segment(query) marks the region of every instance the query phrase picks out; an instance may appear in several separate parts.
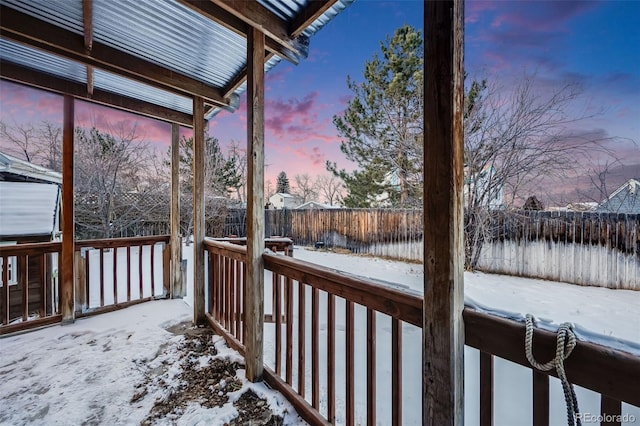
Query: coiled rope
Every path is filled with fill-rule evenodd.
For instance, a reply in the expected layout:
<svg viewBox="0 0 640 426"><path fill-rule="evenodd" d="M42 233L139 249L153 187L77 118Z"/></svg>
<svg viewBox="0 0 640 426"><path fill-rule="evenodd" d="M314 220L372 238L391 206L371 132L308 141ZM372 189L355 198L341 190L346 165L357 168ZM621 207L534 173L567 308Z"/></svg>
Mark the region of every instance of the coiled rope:
<svg viewBox="0 0 640 426"><path fill-rule="evenodd" d="M567 420L569 426L581 426L578 403L573 385L568 381L564 367L564 362L569 356L576 345L576 338L570 323L563 323L559 328L557 332L556 351L555 357L549 362L542 364L535 360L532 349L533 345L534 320L532 315L527 314L525 322L526 326L525 345L525 351L526 357L530 364L535 368L542 371L549 371L554 367L562 384L567 411Z"/></svg>

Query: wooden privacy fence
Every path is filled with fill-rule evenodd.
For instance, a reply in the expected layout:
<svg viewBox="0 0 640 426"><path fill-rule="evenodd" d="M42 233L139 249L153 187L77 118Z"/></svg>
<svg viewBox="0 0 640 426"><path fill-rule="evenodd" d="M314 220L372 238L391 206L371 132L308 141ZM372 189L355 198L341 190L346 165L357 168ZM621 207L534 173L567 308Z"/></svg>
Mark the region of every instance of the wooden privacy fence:
<svg viewBox="0 0 640 426"><path fill-rule="evenodd" d="M562 281L576 284L640 290L640 215L576 212L496 211L488 214L484 241L478 266L482 271ZM406 260L423 261L422 210L364 209L328 209L324 210L270 210L265 212L266 234L291 237L297 245L312 245L320 241L326 248L339 247L355 252Z"/></svg>
<svg viewBox="0 0 640 426"><path fill-rule="evenodd" d="M398 424L419 422L421 418L422 389L406 389L422 369L421 353L422 297L285 256L264 253L263 259L269 280L265 279L265 324L264 328L265 380L289 399L304 418L312 424L339 423L348 424ZM570 382L601 394L599 411L603 415L616 415L622 412L622 401L639 407L640 358L621 351L580 340L565 365ZM207 241L204 246L208 259L208 322L233 347L244 354L244 298L246 248L226 243ZM480 351L478 420L481 426L494 424L494 360L507 360L531 369L524 355L525 327L523 323L490 315L465 308L464 313L466 345ZM549 425L550 408L549 373L531 370L533 389L533 425ZM549 359L555 352L555 333L536 329L534 333L534 355L539 359Z"/></svg>
<svg viewBox="0 0 640 426"><path fill-rule="evenodd" d="M79 317L118 309L134 304L169 295L169 261L170 257L169 236L165 236L75 241L75 265L61 265L61 242L53 242L0 246L0 285L0 334L6 334L51 324L61 321L58 277L63 267L75 267L75 316Z"/></svg>

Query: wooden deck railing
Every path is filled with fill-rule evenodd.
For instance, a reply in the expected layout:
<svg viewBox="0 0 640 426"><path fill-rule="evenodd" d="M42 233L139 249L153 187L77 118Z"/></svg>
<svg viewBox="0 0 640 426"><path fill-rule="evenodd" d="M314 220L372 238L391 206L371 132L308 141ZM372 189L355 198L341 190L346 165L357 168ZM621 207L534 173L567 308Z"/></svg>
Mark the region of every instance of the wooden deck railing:
<svg viewBox="0 0 640 426"><path fill-rule="evenodd" d="M169 245L169 235L142 237L88 240L76 241L75 252L76 283L75 294L76 317L80 317L123 308L130 305L168 296L168 278L170 250Z"/></svg>
<svg viewBox="0 0 640 426"><path fill-rule="evenodd" d="M35 243L5 246L0 246L0 258L2 262L0 288L0 335L20 331L28 328L46 325L61 321L61 316L59 312L59 297L57 288L57 272L60 268L59 263L61 248L61 243L56 242L50 243Z"/></svg>
<svg viewBox="0 0 640 426"><path fill-rule="evenodd" d="M169 236L142 237L76 241L75 265L61 265L61 242L22 244L0 247L0 257L2 264L0 271L0 335L16 332L61 321L58 285L59 272L66 267L75 267L75 316L80 317L109 311L168 295L169 274Z"/></svg>
<svg viewBox="0 0 640 426"><path fill-rule="evenodd" d="M265 285L265 380L289 399L304 418L312 424L341 423L347 424L368 423L403 424L403 414L415 415L417 401L421 401L421 388L407 392L403 379L421 372L422 297L323 267L284 256L265 254L262 259L272 278ZM621 401L640 407L640 358L621 351L580 340L565 365L568 378L574 384L601 394L601 414L615 415L621 413ZM494 359L504 359L530 368L524 353L525 324L465 308L464 313L466 346L480 350L479 384L479 424L484 426L494 424ZM209 323L236 349L244 354L242 325L245 248L217 242L205 242L205 248L209 257ZM533 396L533 425L549 425L549 376L555 374L532 370ZM539 359L550 359L555 352L555 333L536 329L534 335L534 355ZM356 389L366 389L366 395L357 394ZM403 360L414 365L403 367ZM357 414L356 399L361 401ZM390 391L381 382L389 383ZM403 407L412 407L410 413Z"/></svg>

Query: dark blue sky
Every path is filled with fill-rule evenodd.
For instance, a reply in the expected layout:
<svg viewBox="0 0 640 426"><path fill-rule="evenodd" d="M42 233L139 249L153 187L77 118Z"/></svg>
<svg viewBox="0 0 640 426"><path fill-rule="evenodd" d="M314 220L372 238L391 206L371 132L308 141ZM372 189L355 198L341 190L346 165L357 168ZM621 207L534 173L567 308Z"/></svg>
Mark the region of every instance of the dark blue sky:
<svg viewBox="0 0 640 426"><path fill-rule="evenodd" d="M483 77L506 88L525 73L535 73L541 90L549 92L568 83L578 84L582 89L582 96L575 113L586 105L602 113L580 124L581 128L605 136L627 138L614 146L629 165L636 165L640 175L640 148L627 140L632 139L640 144L640 1L467 1L465 13L465 68L470 77ZM267 161L270 165L266 174L272 178L282 169L291 176L297 173L322 173L326 159L348 168L349 164L339 151L339 139L331 122L331 117L341 112L350 93L346 85L346 75L362 81L363 63L379 51L380 41L404 23L423 30L423 10L421 1L357 1L311 39L310 57L296 67L283 62L267 77ZM242 113L233 115L221 114L210 129L223 141L232 138L245 142L244 118Z"/></svg>

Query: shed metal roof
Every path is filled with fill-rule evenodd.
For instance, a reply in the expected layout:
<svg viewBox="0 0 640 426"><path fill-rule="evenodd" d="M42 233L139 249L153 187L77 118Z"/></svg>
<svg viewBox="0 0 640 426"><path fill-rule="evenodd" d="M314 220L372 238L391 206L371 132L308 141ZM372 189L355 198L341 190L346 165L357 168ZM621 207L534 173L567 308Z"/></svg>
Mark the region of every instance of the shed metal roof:
<svg viewBox="0 0 640 426"><path fill-rule="evenodd" d="M284 59L295 63L306 56L309 39L354 0L269 0L230 2L225 0L140 0L135 2L120 0L0 0L0 74L3 78L138 112L158 118L189 124L192 111L192 96L202 96L208 106L205 114L210 118L219 108L236 109L238 97L245 89L247 54L246 34L252 26L260 28L265 34L267 51L265 72Z"/></svg>

